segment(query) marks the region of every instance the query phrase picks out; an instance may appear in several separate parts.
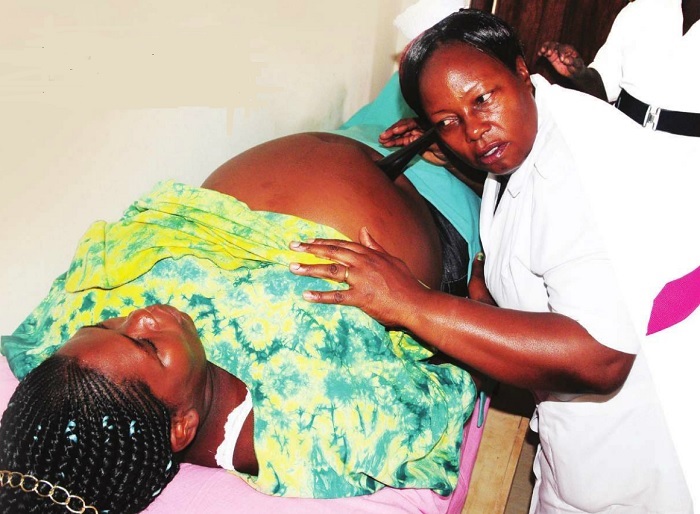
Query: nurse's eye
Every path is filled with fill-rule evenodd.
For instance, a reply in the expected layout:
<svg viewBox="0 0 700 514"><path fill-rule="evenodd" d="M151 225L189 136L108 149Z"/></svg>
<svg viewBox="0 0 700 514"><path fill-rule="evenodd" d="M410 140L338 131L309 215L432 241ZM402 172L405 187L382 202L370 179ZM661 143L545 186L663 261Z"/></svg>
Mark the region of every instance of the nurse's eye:
<svg viewBox="0 0 700 514"><path fill-rule="evenodd" d="M447 118L437 122L437 127L441 130L448 129L453 127L457 125L458 120L455 118Z"/></svg>
<svg viewBox="0 0 700 514"><path fill-rule="evenodd" d="M480 95L476 98L476 104L478 105L482 105L488 102L491 98L493 94L493 93L489 92L484 94Z"/></svg>

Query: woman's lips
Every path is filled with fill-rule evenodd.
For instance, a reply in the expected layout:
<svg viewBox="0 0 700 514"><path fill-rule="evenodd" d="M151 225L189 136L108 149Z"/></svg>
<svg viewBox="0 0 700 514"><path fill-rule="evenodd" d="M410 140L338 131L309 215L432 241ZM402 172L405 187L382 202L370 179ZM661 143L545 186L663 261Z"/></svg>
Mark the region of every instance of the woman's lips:
<svg viewBox="0 0 700 514"><path fill-rule="evenodd" d="M478 159L481 164L486 165L491 165L495 163L501 159L504 153L508 143L496 143L489 145L485 151L479 154Z"/></svg>

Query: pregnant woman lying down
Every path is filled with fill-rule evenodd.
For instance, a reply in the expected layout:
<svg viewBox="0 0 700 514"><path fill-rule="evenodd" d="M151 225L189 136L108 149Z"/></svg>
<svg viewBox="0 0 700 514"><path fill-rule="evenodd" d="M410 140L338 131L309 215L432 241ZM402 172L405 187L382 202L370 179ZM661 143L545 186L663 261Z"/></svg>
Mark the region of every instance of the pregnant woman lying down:
<svg viewBox="0 0 700 514"><path fill-rule="evenodd" d="M2 337L2 352L21 381L0 424L0 510L11 512L139 512L152 502L176 474L180 461L229 469L261 492L279 496L329 498L365 495L385 487L430 489L449 495L457 480L462 429L473 407L475 389L470 374L456 366L434 362L432 351L402 332L388 330L357 309L309 303L300 298L303 290L333 287L327 281L291 275L287 267L300 256L287 248L290 241L315 237L354 238L365 225L383 246L402 258L426 286L439 288L459 278L444 272L443 259L456 239L445 236L445 222L406 179L390 182L373 162L379 157L367 147L344 137L322 134L298 134L260 145L224 163L199 188L173 182L162 183L127 209L120 221L93 223L81 241L67 272L56 280L47 296L11 336ZM463 270L469 257L462 251Z"/></svg>

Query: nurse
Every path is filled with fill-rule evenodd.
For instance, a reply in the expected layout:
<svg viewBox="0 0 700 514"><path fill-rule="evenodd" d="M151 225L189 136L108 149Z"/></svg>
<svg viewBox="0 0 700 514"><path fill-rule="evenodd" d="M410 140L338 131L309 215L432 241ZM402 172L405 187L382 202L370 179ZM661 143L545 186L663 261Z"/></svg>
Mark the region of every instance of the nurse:
<svg viewBox="0 0 700 514"><path fill-rule="evenodd" d="M477 10L463 10L444 19L413 42L405 54L400 69L402 92L424 127L436 126L443 143L470 165L488 173L482 201L480 231L485 254L485 283L499 307L447 295L425 287L400 260L386 253L363 228L359 243L320 239L292 243L291 248L333 260L340 265L290 265L292 273L333 279L350 285L349 289L328 292L306 291L307 301L357 306L387 326L401 327L431 346L500 381L531 389L538 404L530 426L539 433L540 443L533 468L537 479L531 506L531 513L630 512L692 513L691 502L636 333L616 282L614 269L581 187L578 173L587 171L569 149L566 125L558 123L552 96L566 94L527 70L520 45L511 28L495 17ZM610 107L610 116L623 116Z"/></svg>

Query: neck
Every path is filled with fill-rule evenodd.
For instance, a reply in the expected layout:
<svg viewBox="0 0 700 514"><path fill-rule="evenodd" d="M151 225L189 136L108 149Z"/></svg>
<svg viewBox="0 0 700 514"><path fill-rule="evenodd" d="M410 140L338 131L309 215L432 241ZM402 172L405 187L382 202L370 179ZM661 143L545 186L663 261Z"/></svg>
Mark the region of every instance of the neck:
<svg viewBox="0 0 700 514"><path fill-rule="evenodd" d="M506 189L509 180L512 173L505 175L501 175L495 178L500 183L495 205L494 210L497 208Z"/></svg>
<svg viewBox="0 0 700 514"><path fill-rule="evenodd" d="M200 414L200 421L197 434L191 444L179 455L182 461L210 467L217 467L215 457L217 449L224 437L224 426L230 412L245 399L246 387L238 378L212 363L208 362L206 381Z"/></svg>

